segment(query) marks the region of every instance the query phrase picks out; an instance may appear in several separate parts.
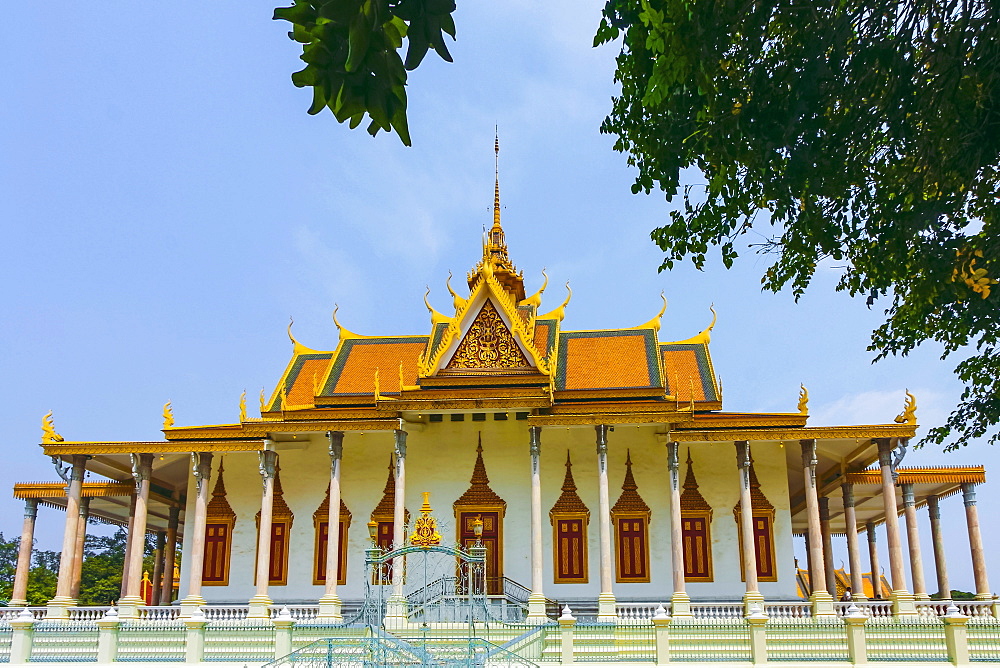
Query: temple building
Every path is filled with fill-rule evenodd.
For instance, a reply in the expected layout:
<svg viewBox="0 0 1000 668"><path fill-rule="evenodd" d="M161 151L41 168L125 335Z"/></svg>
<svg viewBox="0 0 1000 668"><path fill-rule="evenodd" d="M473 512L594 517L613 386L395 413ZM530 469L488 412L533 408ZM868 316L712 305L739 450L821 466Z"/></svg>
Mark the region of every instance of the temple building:
<svg viewBox="0 0 1000 668"><path fill-rule="evenodd" d="M921 600L950 589L945 559L972 559L977 597L991 599L975 502L975 486L986 482L983 467L906 468L901 460L917 428L916 400L908 394L900 414L871 425L812 425L806 389L788 413L752 413L723 409L723 395L709 349L713 323L680 342L659 339L664 307L645 324L624 323L617 329L577 331L562 327L571 295L543 307L548 278L532 293L508 253L497 181L492 221L479 258L467 276L467 291L447 285L452 302L441 312L424 299L430 317L424 332L363 335L347 330L334 310L339 339L335 350L315 350L293 338L289 364L252 416L242 397L237 422L195 426L176 425L165 406L162 441L75 441L58 435L50 414L43 420L42 452L55 460L64 482L18 483L13 492L27 507L22 545L30 546L38 504L66 509L65 528L57 592L47 608L50 619L73 616L88 515L129 527L129 548L118 613L121 618L137 617L144 606L176 606L182 618L209 604L239 606L247 618L267 618L276 605L315 605L317 619L337 622L364 596L366 550L405 545L425 496L433 507L444 542L486 547L486 593L523 607L525 620L553 618L553 602L614 622L629 605L664 602L674 617L687 615L703 601L736 601L747 607L808 597L813 615L831 615L848 587L856 601L887 599L895 615L915 614ZM159 537L152 599L142 597L142 544L148 532ZM967 524L969 543L945 545L940 531L942 514ZM930 514L934 554L921 554L916 514L924 508ZM24 605L30 553L21 551L12 605ZM839 571L833 561L833 541L845 540L850 562ZM793 556L794 540L806 540L808 561L800 570ZM879 564L876 535L888 544L888 563ZM178 591L170 577L181 554Z"/></svg>

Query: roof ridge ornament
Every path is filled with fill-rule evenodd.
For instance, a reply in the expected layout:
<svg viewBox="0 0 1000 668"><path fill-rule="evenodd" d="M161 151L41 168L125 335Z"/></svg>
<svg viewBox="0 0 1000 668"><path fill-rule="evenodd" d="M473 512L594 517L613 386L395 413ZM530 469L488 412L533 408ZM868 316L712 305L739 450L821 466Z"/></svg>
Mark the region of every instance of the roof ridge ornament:
<svg viewBox="0 0 1000 668"><path fill-rule="evenodd" d="M172 403L169 399L164 405L162 414L163 420L163 424L162 429L166 430L167 429L172 428L175 422L172 409Z"/></svg>
<svg viewBox="0 0 1000 668"><path fill-rule="evenodd" d="M544 279L543 284L539 290L534 294L526 298L518 304L521 305L533 306L537 309L541 304L542 295L548 285L549 279L544 266L541 272Z"/></svg>
<svg viewBox="0 0 1000 668"><path fill-rule="evenodd" d="M902 412L894 418L894 422L901 424L916 425L917 421L916 415L917 405L914 395L906 388L904 391L906 396L904 404L904 408Z"/></svg>
<svg viewBox="0 0 1000 668"><path fill-rule="evenodd" d="M712 321L706 329L691 338L679 341L671 342L672 345L689 344L703 344L707 345L711 339L711 333L717 321L717 313L714 308L714 303L710 305L710 310L713 315Z"/></svg>
<svg viewBox="0 0 1000 668"><path fill-rule="evenodd" d="M568 305L572 297L572 291L568 280L565 285L567 292L567 296L563 302L559 307L552 311L536 318L536 320L548 320L555 319L561 321L565 318L565 309Z"/></svg>
<svg viewBox="0 0 1000 668"><path fill-rule="evenodd" d="M448 277L446 280L446 286L453 299L453 306L456 312L456 313L464 307L468 300L459 296L450 285L450 281L453 275L449 269Z"/></svg>
<svg viewBox="0 0 1000 668"><path fill-rule="evenodd" d="M652 329L656 332L660 331L661 323L661 319L667 307L668 303L663 291L662 290L660 296L663 302L662 306L658 313L650 320L643 324L633 328L634 329Z"/></svg>
<svg viewBox="0 0 1000 668"><path fill-rule="evenodd" d="M800 392L797 407L799 414L804 415L808 415L808 406L809 396L808 391L804 384L800 384Z"/></svg>
<svg viewBox="0 0 1000 668"><path fill-rule="evenodd" d="M43 434L42 439L42 444L56 443L60 443L64 441L63 437L54 430L53 410L51 410L42 417L42 430Z"/></svg>

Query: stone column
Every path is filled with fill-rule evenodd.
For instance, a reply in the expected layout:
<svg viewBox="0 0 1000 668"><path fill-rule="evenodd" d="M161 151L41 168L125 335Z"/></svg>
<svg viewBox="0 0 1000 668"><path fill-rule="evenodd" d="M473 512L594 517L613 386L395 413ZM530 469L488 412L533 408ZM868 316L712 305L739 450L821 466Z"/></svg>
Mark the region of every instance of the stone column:
<svg viewBox="0 0 1000 668"><path fill-rule="evenodd" d="M613 564L609 490L607 460L607 437L609 425L596 425L596 445L598 461L599 509L600 567L600 592L598 602L598 622L613 622L617 620L616 599L613 592L612 577Z"/></svg>
<svg viewBox="0 0 1000 668"><path fill-rule="evenodd" d="M845 517L846 532L852 599L856 601L865 601L867 598L865 594L858 538L855 502L852 483L842 483L842 489Z"/></svg>
<svg viewBox="0 0 1000 668"><path fill-rule="evenodd" d="M395 473L394 486L393 549L399 549L405 546L405 468L407 432L396 429L394 435ZM393 564L392 573L393 596L398 606L402 606L404 601L403 592L403 559L396 559ZM399 608L396 612L405 616L405 612Z"/></svg>
<svg viewBox="0 0 1000 668"><path fill-rule="evenodd" d="M37 515L37 499L25 499L24 518L13 587L11 599L7 605L12 608L28 606L26 597L29 575L31 567L31 561L33 542L33 536Z"/></svg>
<svg viewBox="0 0 1000 668"><path fill-rule="evenodd" d="M752 501L750 483L750 447L748 441L735 441L737 463L740 481L740 527L742 542L742 565L746 587L743 599L745 606L746 614L750 614L750 608L754 603L759 604L764 601L759 591L754 533Z"/></svg>
<svg viewBox="0 0 1000 668"><path fill-rule="evenodd" d="M129 519L126 529L126 542L123 563L122 579L119 599L127 597L127 584L129 580L130 556L130 551L132 543L131 538L134 532L136 501L136 494L134 490L130 493L130 502L128 514Z"/></svg>
<svg viewBox="0 0 1000 668"><path fill-rule="evenodd" d="M906 615L917 614L913 596L906 588L901 542L900 537L894 479L892 473L892 455L891 438L875 439L878 449L881 474L881 488L883 499L888 549L890 564L890 579L893 590L891 595L894 615Z"/></svg>
<svg viewBox="0 0 1000 668"><path fill-rule="evenodd" d="M926 589L922 559L916 510L914 488L912 483L902 483L902 491L911 574L912 589L914 597L919 600L929 600Z"/></svg>
<svg viewBox="0 0 1000 668"><path fill-rule="evenodd" d="M138 608L144 606L145 602L141 595L141 587L147 523L148 501L153 454L132 454L131 459L136 491L136 501L133 530L129 537L129 547L128 551L129 565L127 584L127 595L119 601L119 617L123 619L138 617Z"/></svg>
<svg viewBox="0 0 1000 668"><path fill-rule="evenodd" d="M76 601L72 596L73 559L79 515L79 509L87 455L73 455L71 459L71 469L66 490L67 500L65 528L55 597L48 602L47 618L58 619L68 619L67 607L75 607Z"/></svg>
<svg viewBox="0 0 1000 668"><path fill-rule="evenodd" d="M188 578L188 593L181 602L181 617L190 617L195 610L206 603L201 593L204 564L205 541L207 520L207 509L210 493L209 484L211 476L211 464L213 456L211 452L192 453L193 473L196 483L195 511L191 531L191 545L186 551L185 559L189 562Z"/></svg>
<svg viewBox="0 0 1000 668"><path fill-rule="evenodd" d="M951 600L951 592L948 577L944 546L944 539L941 532L941 521L938 495L932 495L927 498L927 505L930 524L937 583L938 597L945 600Z"/></svg>
<svg viewBox="0 0 1000 668"><path fill-rule="evenodd" d="M816 485L816 468L818 464L815 439L800 440L803 464L804 486L808 525L808 543L811 593L810 598L815 616L835 615L833 599L828 590L824 565L822 536L819 509L818 493Z"/></svg>
<svg viewBox="0 0 1000 668"><path fill-rule="evenodd" d="M540 471L541 427L533 426L529 428L529 451L531 463L531 592L528 602L528 613L526 621L533 623L543 624L548 622L545 609L546 605L544 593L543 560L542 513Z"/></svg>
<svg viewBox="0 0 1000 668"><path fill-rule="evenodd" d="M686 584L684 567L682 518L680 505L681 487L679 479L679 443L675 441L667 442L668 466L670 489L670 500L671 514L670 518L671 538L671 558L673 593L671 597L671 616L690 616L690 598L686 591Z"/></svg>
<svg viewBox="0 0 1000 668"><path fill-rule="evenodd" d="M164 571L159 600L164 605L171 605L173 600L173 590L177 537L180 508L172 505L169 510L169 516L164 555Z"/></svg>
<svg viewBox="0 0 1000 668"><path fill-rule="evenodd" d="M962 483L963 499L966 511L966 516L976 590L976 600L988 600L993 599L988 580L984 549L981 536L976 504L975 487L974 483Z"/></svg>
<svg viewBox="0 0 1000 668"><path fill-rule="evenodd" d="M156 531L156 545L154 553L154 568L151 581L151 606L160 606L161 588L161 581L164 569L165 535L165 531Z"/></svg>
<svg viewBox="0 0 1000 668"><path fill-rule="evenodd" d="M272 602L268 594L270 566L274 484L277 459L277 453L273 450L267 449L259 453L259 469L262 479L262 497L258 532L256 570L256 594L249 600L247 619L269 619Z"/></svg>
<svg viewBox="0 0 1000 668"><path fill-rule="evenodd" d="M836 584L836 577L831 530L831 525L829 505L829 498L825 496L818 498L823 555L824 578L830 595L834 597L837 591Z"/></svg>
<svg viewBox="0 0 1000 668"><path fill-rule="evenodd" d="M75 546L74 551L73 569L72 592L71 596L75 599L79 597L82 575L82 568L84 557L84 550L87 531L87 525L89 518L89 510L90 498L81 498Z"/></svg>
<svg viewBox="0 0 1000 668"><path fill-rule="evenodd" d="M870 521L866 523L866 530L868 542L870 564L873 592L873 599L882 599L884 594L881 583L881 571L877 546L877 535L875 532L875 523Z"/></svg>
<svg viewBox="0 0 1000 668"><path fill-rule="evenodd" d="M339 538L341 492L340 483L344 433L340 431L327 432L330 461L329 504L327 520L327 547L325 592L319 601L318 619L324 622L343 622L341 600L337 593L340 546Z"/></svg>

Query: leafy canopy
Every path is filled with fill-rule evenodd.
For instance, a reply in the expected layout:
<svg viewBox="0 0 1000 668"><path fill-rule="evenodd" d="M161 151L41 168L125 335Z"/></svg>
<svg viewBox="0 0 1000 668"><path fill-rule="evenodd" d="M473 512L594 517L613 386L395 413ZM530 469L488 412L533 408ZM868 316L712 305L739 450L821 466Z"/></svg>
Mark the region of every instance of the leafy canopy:
<svg viewBox="0 0 1000 668"><path fill-rule="evenodd" d="M767 227L761 250L776 257L761 279L765 289L776 291L788 285L799 298L824 260L842 270L837 288L873 302L887 296L886 322L874 332L870 348L879 357L908 353L927 339L943 343L943 357L959 351L958 375L966 384L960 406L925 439L954 448L983 435L1000 420L1000 350L997 346L1000 291L992 288L1000 271L998 231L1000 224L1000 8L986 0L732 0L713 2L686 0L609 0L594 44L623 38L615 75L622 88L601 130L618 136L615 146L638 171L632 192L663 191L669 201L680 193L682 206L651 237L665 253L661 271L686 257L702 268L710 247L718 247L726 267L736 259L738 237ZM680 186L681 169L697 167L708 181L703 187Z"/></svg>
<svg viewBox="0 0 1000 668"><path fill-rule="evenodd" d="M291 76L295 86L313 88L313 102L307 113L316 114L328 107L340 123L348 121L351 128L356 128L367 114L371 120L367 129L373 137L380 130L394 130L405 145L411 145L406 114L406 92L407 70L413 70L420 64L429 49L434 49L445 61L452 62L444 35L455 37L454 0L294 0L294 6L274 9L274 19L288 20L292 25L291 38L303 45L302 60L308 65ZM399 53L405 40L407 44L405 62Z"/></svg>
<svg viewBox="0 0 1000 668"><path fill-rule="evenodd" d="M966 386L960 404L944 425L931 430L927 440L954 448L987 434L994 444L1000 435L1000 347L998 343L1000 252L1000 4L981 0L608 0L594 45L622 39L615 76L622 89L601 129L618 137L615 146L638 171L632 192L663 191L669 201L680 194L682 208L651 236L665 253L661 271L686 257L701 268L711 247L718 247L726 267L735 262L739 237L765 228L760 250L776 257L761 279L765 290L789 288L800 297L822 261L842 269L837 289L866 298L870 306L885 297L887 321L873 333L870 349L879 358L906 354L927 340L943 344L943 358L958 352L957 374ZM407 146L405 71L417 67L430 47L450 61L443 34L454 36L454 0L296 0L293 7L275 9L275 18L289 20L308 67L292 76L294 85L314 87L313 114L327 107L354 129L368 113L370 134L393 128ZM700 169L707 184L681 186L681 170ZM397 53L408 40L405 64Z"/></svg>

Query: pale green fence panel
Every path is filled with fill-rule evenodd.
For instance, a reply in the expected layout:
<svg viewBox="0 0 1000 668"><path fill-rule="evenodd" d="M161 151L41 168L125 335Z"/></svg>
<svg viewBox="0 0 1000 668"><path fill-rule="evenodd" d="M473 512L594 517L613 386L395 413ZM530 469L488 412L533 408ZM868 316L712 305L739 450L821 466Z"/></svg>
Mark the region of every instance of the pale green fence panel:
<svg viewBox="0 0 1000 668"><path fill-rule="evenodd" d="M650 625L578 624L574 626L574 662L654 662L656 657L654 627Z"/></svg>
<svg viewBox="0 0 1000 668"><path fill-rule="evenodd" d="M175 620L151 621L143 620L129 621L121 622L119 629L117 662L179 662L184 660L186 641L186 630L183 623Z"/></svg>
<svg viewBox="0 0 1000 668"><path fill-rule="evenodd" d="M204 662L230 662L263 663L273 660L275 629L269 620L252 621L247 620L211 622L206 627Z"/></svg>
<svg viewBox="0 0 1000 668"><path fill-rule="evenodd" d="M944 633L944 624L939 619L927 618L909 619L891 618L870 618L866 626L866 638L869 661L948 662L948 656Z"/></svg>
<svg viewBox="0 0 1000 668"><path fill-rule="evenodd" d="M10 654L12 634L12 627L5 621L0 621L0 663L9 663L10 658Z"/></svg>
<svg viewBox="0 0 1000 668"><path fill-rule="evenodd" d="M42 621L35 623L30 662L97 662L98 630L95 621Z"/></svg>
<svg viewBox="0 0 1000 668"><path fill-rule="evenodd" d="M970 661L1000 661L1000 620L984 617L973 617L968 621L967 631Z"/></svg>
<svg viewBox="0 0 1000 668"><path fill-rule="evenodd" d="M328 624L304 623L294 625L292 640L292 650L297 651L319 640L330 638L363 638L367 636L368 629L363 627Z"/></svg>
<svg viewBox="0 0 1000 668"><path fill-rule="evenodd" d="M796 662L823 661L848 661L847 635L844 623L838 617L830 620L803 618L787 618L767 621L766 629L768 657L769 661L792 661Z"/></svg>
<svg viewBox="0 0 1000 668"><path fill-rule="evenodd" d="M738 619L721 619L708 622L696 619L691 621L674 619L669 628L669 654L671 662L749 662L751 658L749 625L745 621Z"/></svg>

